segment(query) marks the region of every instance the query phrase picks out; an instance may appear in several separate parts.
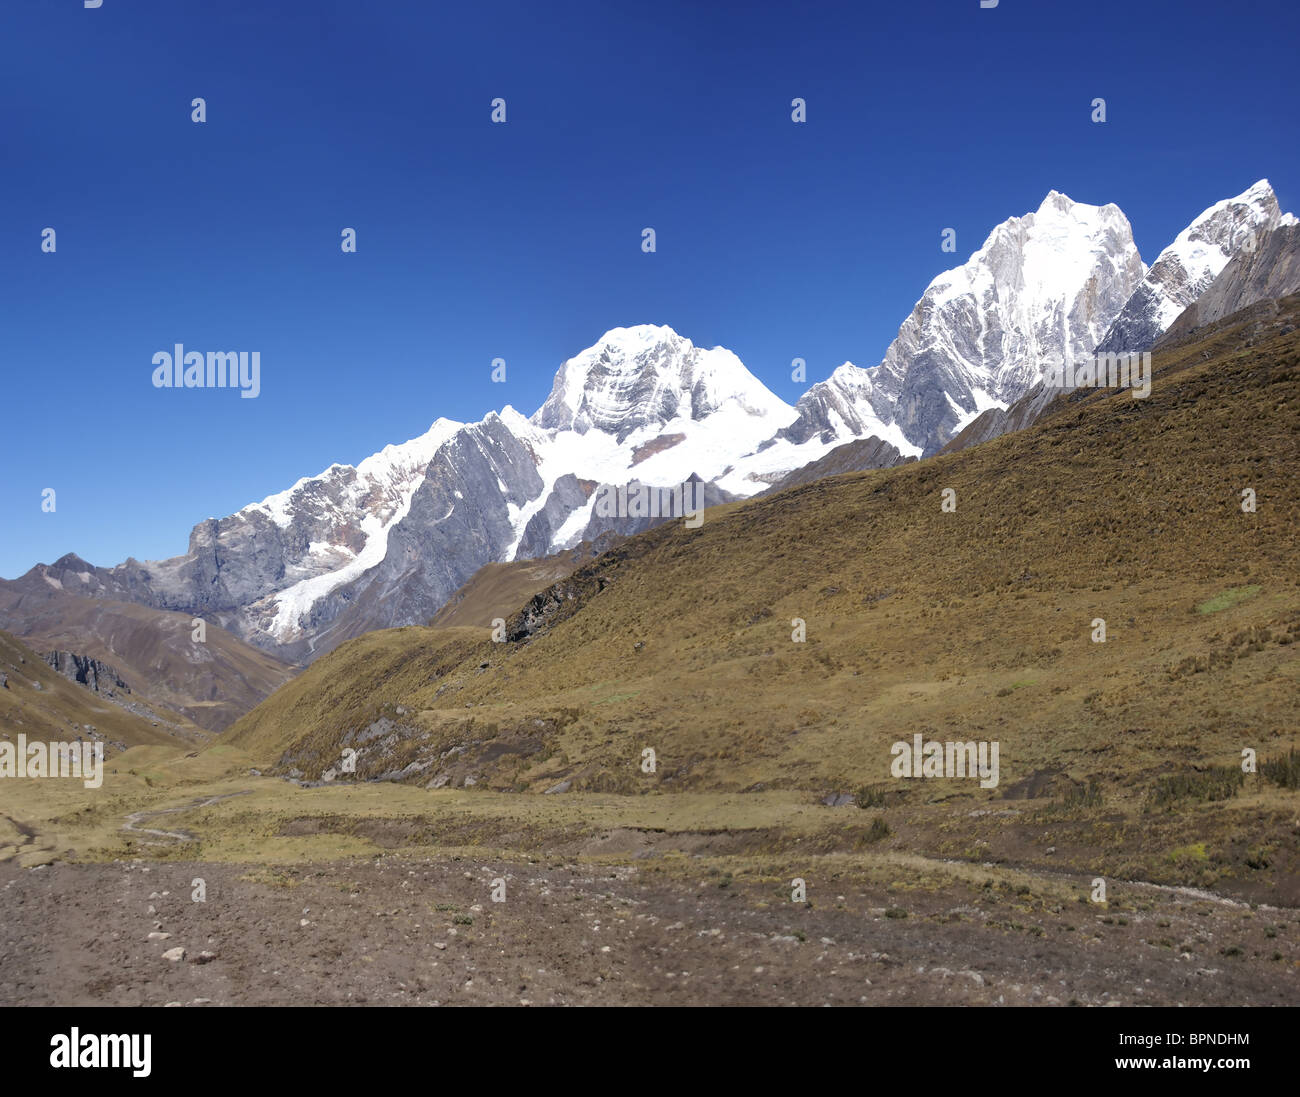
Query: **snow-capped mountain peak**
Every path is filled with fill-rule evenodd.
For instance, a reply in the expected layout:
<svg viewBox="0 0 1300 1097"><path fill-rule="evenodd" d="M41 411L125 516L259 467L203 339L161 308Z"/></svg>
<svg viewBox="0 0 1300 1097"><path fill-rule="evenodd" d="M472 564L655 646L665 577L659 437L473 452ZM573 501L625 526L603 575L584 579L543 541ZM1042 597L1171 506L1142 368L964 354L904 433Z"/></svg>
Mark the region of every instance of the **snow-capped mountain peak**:
<svg viewBox="0 0 1300 1097"><path fill-rule="evenodd" d="M595 344L563 363L556 375L551 394L531 420L541 428L573 430L581 434L593 429L612 434L620 441L650 424L664 424L683 417L698 421L729 404L759 416L793 414L792 409L763 386L731 352L719 347L708 350L699 348L667 326L643 325L611 329Z"/></svg>
<svg viewBox="0 0 1300 1097"><path fill-rule="evenodd" d="M1099 352L1128 353L1148 350L1179 315L1202 294L1235 255L1253 247L1259 233L1275 227L1285 220L1268 179L1261 179L1241 194L1215 203L1191 222L1159 256L1096 348Z"/></svg>
<svg viewBox="0 0 1300 1097"><path fill-rule="evenodd" d="M983 410L1007 406L1020 397L1052 362L1088 354L1145 273L1127 218L1116 205L1092 206L1053 189L1034 212L1008 219L995 227L965 264L938 274L927 287L877 369L869 371L845 365L799 400L800 417L783 435L798 443L814 438L845 442L870 432L896 446L903 455L934 452Z"/></svg>

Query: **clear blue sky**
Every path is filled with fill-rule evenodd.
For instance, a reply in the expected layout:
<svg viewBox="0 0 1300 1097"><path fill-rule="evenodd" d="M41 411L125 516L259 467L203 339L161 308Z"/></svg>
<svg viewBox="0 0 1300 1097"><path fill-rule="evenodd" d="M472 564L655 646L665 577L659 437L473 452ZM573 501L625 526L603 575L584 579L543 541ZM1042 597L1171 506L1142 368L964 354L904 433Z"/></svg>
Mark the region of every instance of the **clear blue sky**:
<svg viewBox="0 0 1300 1097"><path fill-rule="evenodd" d="M997 221L1035 209L1049 189L1125 210L1147 262L1201 209L1268 176L1286 209L1300 209L1296 1L1100 0L1092 2L921 0L893 3L430 3L425 0L107 0L95 11L74 0L9 0L1 6L0 333L4 410L0 454L0 575L11 577L71 550L102 565L184 552L191 525L423 432L438 415L470 421L508 402L529 415L545 398L558 364L614 326L665 322L700 345L730 347L772 390L793 403L790 359L806 358L811 383L845 360L874 366L931 277L969 257ZM153 389L151 356L179 341L191 350L260 350L262 394ZM1108 123L1089 122L1093 97L1107 99ZM344 226L358 230L357 254L339 251ZM490 101L507 99L507 124L490 123ZM957 229L957 255L939 251L944 227ZM506 359L508 383L490 383L490 362ZM794 96L808 101L806 125L789 119ZM193 97L207 99L207 123L190 122ZM41 489L57 489L57 512L41 512ZM41 253L44 227L57 229L57 253ZM656 228L658 253L643 254L640 233Z"/></svg>

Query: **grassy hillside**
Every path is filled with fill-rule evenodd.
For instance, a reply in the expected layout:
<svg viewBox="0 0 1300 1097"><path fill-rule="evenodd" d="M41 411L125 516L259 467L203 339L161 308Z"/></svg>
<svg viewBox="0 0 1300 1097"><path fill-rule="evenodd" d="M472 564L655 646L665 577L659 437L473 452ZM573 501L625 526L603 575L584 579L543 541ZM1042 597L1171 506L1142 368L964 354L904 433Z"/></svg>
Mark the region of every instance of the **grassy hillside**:
<svg viewBox="0 0 1300 1097"><path fill-rule="evenodd" d="M1296 865L1295 794L1254 775L1239 787L1230 777L1245 747L1273 759L1294 745L1300 680L1300 504L1295 495L1300 415L1300 296L1275 318L1223 324L1157 357L1149 399L1101 390L1060 402L1032 429L957 453L889 470L847 475L709 511L700 530L673 523L627 541L539 595L510 620L511 642L493 645L486 630L405 629L373 634L337 649L235 725L229 743L313 779L336 765L345 746L359 750L358 776L524 791L801 790L812 796L851 791L915 829L914 842L940 854L977 857L991 840L1138 851L1145 841L1185 855L1177 879L1206 879L1193 838L1213 837L1228 872L1251 860ZM891 780L891 744L917 733L930 739L999 741L1000 786L986 791L970 780ZM645 747L657 752L656 773L639 768ZM1254 488L1258 509L1243 513L1241 492ZM956 490L956 512L940 509L944 488ZM1030 807L1062 813L1008 822ZM806 622L806 643L791 641L794 618ZM1106 642L1092 642L1096 618L1106 621ZM1222 798L1213 767L1229 767Z"/></svg>
<svg viewBox="0 0 1300 1097"><path fill-rule="evenodd" d="M30 741L60 742L73 741L82 736L89 740L91 728L108 742L127 746L172 744L207 740L207 734L175 713L164 710L158 715L179 725L175 734L168 728L129 711L56 673L40 656L7 632L0 631L0 673L6 681L0 688L0 737L13 742L21 732ZM113 753L112 746L107 746L106 756Z"/></svg>

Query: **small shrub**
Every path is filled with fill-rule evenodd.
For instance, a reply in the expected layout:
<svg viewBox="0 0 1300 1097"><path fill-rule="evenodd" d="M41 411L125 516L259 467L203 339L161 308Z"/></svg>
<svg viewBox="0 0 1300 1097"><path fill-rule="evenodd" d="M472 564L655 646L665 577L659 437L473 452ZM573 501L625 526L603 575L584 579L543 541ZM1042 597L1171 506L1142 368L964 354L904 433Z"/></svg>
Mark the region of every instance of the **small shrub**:
<svg viewBox="0 0 1300 1097"><path fill-rule="evenodd" d="M859 808L883 807L885 804L886 790L879 786L864 786L855 793L855 802Z"/></svg>
<svg viewBox="0 0 1300 1097"><path fill-rule="evenodd" d="M1293 747L1289 753L1274 759L1269 759L1262 762L1258 770L1262 776L1284 788L1291 790L1300 789L1300 753Z"/></svg>
<svg viewBox="0 0 1300 1097"><path fill-rule="evenodd" d="M1094 779L1090 779L1086 786L1071 788L1066 794L1063 800L1062 806L1065 811L1080 808L1096 808L1101 806L1103 802L1103 797L1100 784Z"/></svg>

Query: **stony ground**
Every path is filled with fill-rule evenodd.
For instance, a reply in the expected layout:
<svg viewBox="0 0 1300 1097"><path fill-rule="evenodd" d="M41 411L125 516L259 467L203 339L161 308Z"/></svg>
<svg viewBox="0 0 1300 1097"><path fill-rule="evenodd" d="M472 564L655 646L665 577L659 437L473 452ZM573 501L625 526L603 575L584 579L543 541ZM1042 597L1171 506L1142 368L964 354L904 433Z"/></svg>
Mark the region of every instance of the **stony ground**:
<svg viewBox="0 0 1300 1097"><path fill-rule="evenodd" d="M1035 898L1035 888L961 882L911 893L833 878L810 887L811 905L794 903L781 880L732 880L728 874L682 865L500 862L386 857L282 868L156 861L0 866L0 1004L119 1005L377 1004L561 1005L566 1004L1296 1004L1300 911L1255 907L1142 884L1125 887L1126 901L1108 906ZM505 902L492 902L493 880L505 880ZM194 879L203 878L207 902L193 902Z"/></svg>

